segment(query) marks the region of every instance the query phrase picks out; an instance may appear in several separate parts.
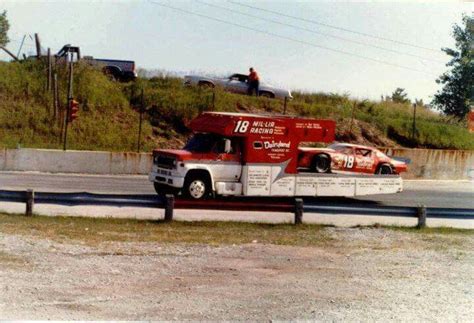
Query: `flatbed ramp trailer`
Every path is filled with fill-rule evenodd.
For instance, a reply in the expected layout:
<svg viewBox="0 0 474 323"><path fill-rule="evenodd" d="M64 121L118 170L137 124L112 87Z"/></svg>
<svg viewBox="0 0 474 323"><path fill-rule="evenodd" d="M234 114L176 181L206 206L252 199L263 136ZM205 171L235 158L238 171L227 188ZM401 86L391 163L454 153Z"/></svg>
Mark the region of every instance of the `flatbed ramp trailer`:
<svg viewBox="0 0 474 323"><path fill-rule="evenodd" d="M299 118L284 116L264 116L249 114L205 112L192 121L188 126L195 134L182 150L154 150L153 155L153 167L149 177L159 194L180 191L185 195L195 199L204 198L212 194L225 195L266 196L352 196L376 194L390 194L402 191L402 179L396 175L357 175L312 173L298 169L299 144L304 143L329 143L335 140L335 122L331 120L323 120Z"/></svg>

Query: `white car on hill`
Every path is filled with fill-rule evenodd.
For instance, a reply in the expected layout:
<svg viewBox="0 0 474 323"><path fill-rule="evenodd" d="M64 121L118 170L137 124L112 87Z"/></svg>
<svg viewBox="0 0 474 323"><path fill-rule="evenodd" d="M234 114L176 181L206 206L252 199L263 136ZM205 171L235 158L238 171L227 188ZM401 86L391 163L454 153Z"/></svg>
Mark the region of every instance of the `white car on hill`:
<svg viewBox="0 0 474 323"><path fill-rule="evenodd" d="M184 84L188 86L194 85L199 86L207 86L211 87L220 86L224 88L224 90L235 93L243 94L247 94L248 84L248 76L243 74L233 74L226 78L208 77L204 76L188 75L184 77ZM286 99L284 98L292 99L291 91L287 89L283 89L272 86L260 81L259 90L260 96L271 98Z"/></svg>

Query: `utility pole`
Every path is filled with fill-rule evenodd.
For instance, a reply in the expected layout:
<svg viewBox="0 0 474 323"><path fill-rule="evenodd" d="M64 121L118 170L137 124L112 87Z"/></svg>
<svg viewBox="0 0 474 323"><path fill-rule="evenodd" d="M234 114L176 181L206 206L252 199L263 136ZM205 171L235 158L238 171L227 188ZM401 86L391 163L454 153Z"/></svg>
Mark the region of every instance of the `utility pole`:
<svg viewBox="0 0 474 323"><path fill-rule="evenodd" d="M35 38L35 42L37 55L37 57L39 60L41 56L41 47L39 35L36 33L34 34Z"/></svg>
<svg viewBox="0 0 474 323"><path fill-rule="evenodd" d="M69 66L69 74L68 87L67 102L67 106L65 116L65 126L63 142L63 150L66 151L67 145L67 135L68 129L69 119L71 104L73 97L73 55L74 54L70 53Z"/></svg>
<svg viewBox="0 0 474 323"><path fill-rule="evenodd" d="M144 106L144 91L142 87L141 92L141 101L139 113L139 126L138 137L137 148L137 152L140 153L141 145L141 140L142 124L143 114L145 109Z"/></svg>
<svg viewBox="0 0 474 323"><path fill-rule="evenodd" d="M351 117L350 128L349 132L352 137L352 132L354 119L354 115L356 106L356 102L354 101L352 108Z"/></svg>
<svg viewBox="0 0 474 323"><path fill-rule="evenodd" d="M286 115L287 109L288 99L289 98L285 96L284 101L284 106L283 115Z"/></svg>
<svg viewBox="0 0 474 323"><path fill-rule="evenodd" d="M415 102L413 105L414 110L413 111L413 115L412 132L412 138L413 142L415 140L416 132L416 111L417 105Z"/></svg>
<svg viewBox="0 0 474 323"><path fill-rule="evenodd" d="M216 95L215 88L213 89L212 98L212 111L216 110L215 109L215 105Z"/></svg>

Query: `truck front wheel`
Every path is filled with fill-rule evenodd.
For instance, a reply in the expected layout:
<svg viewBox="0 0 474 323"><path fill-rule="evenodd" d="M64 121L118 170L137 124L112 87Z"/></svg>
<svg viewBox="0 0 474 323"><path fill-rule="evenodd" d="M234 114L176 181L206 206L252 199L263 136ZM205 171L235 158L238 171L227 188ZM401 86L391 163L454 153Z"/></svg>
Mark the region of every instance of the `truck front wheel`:
<svg viewBox="0 0 474 323"><path fill-rule="evenodd" d="M185 179L185 184L183 189L183 193L188 197L197 200L203 199L207 198L210 194L211 188L210 181L203 176L191 175Z"/></svg>

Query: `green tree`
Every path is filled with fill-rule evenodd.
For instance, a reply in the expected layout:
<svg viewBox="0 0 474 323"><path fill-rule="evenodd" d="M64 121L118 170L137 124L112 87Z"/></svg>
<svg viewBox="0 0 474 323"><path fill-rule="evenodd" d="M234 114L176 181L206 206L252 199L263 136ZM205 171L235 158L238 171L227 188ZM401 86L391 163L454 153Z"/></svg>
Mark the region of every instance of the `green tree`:
<svg viewBox="0 0 474 323"><path fill-rule="evenodd" d="M464 15L462 24L453 26L453 36L455 40L456 49L442 48L443 51L452 58L447 65L450 69L439 77L436 81L439 84L443 84L443 88L436 93L432 102L439 110L448 115L452 115L461 119L465 117L469 110L469 106L474 103L474 16L470 16Z"/></svg>
<svg viewBox="0 0 474 323"><path fill-rule="evenodd" d="M392 94L391 98L393 102L400 103L408 103L411 101L407 98L407 94L406 94L404 89L402 88L397 88Z"/></svg>
<svg viewBox="0 0 474 323"><path fill-rule="evenodd" d="M9 41L8 36L8 31L10 26L6 15L7 12L6 11L2 11L4 12L0 14L0 46L5 46L7 45Z"/></svg>

